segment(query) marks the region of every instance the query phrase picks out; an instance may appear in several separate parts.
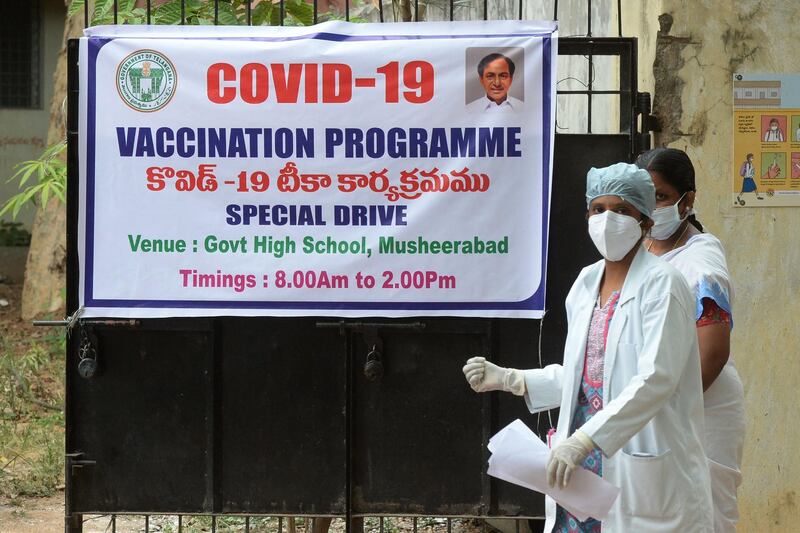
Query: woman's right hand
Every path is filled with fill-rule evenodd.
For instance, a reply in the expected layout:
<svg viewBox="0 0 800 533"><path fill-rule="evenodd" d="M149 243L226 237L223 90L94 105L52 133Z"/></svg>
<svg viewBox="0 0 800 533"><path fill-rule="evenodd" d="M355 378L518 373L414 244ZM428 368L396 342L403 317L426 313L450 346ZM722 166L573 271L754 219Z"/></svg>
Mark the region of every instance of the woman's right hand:
<svg viewBox="0 0 800 533"><path fill-rule="evenodd" d="M515 394L520 396L524 395L526 390L523 372L519 370L500 367L488 361L483 357L473 357L468 359L462 370L471 388L476 392L483 392L501 390Z"/></svg>

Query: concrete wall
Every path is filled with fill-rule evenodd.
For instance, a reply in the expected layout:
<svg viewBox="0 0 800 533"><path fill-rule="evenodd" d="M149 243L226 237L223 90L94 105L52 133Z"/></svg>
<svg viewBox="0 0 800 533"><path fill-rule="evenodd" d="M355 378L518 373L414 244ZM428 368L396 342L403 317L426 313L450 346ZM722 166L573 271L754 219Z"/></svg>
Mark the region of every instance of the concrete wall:
<svg viewBox="0 0 800 533"><path fill-rule="evenodd" d="M63 0L42 0L41 5L41 56L42 60L40 72L41 102L37 109L18 109L0 108L0 203L4 203L9 197L18 192L17 183L7 183L8 178L14 173L13 167L20 162L38 157L46 146L50 106L53 90L52 76L55 69L57 57L61 45L66 11ZM20 212L17 220L25 225L30 230L34 214L34 208L27 208ZM3 215L4 220L11 221L11 215Z"/></svg>
<svg viewBox="0 0 800 533"><path fill-rule="evenodd" d="M655 106L665 123L656 141L688 151L697 169L699 218L707 229L721 239L727 250L729 266L736 283L735 322L731 350L744 383L748 429L743 470L744 479L740 492L741 532L797 531L800 526L800 460L800 429L795 422L800 415L800 403L796 398L800 376L800 351L798 317L800 310L800 235L800 208L734 208L730 198L732 166L732 73L737 72L800 73L797 27L800 4L787 0L672 0L652 1L626 0L624 10L625 34L640 37L640 72L642 85L655 91Z"/></svg>

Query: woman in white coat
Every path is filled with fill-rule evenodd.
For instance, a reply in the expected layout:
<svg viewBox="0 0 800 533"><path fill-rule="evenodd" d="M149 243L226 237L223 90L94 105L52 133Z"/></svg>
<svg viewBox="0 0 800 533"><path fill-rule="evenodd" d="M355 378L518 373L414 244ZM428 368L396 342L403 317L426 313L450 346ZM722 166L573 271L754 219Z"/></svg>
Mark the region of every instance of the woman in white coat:
<svg viewBox="0 0 800 533"><path fill-rule="evenodd" d="M703 404L699 356L694 321L694 300L683 277L670 265L647 252L641 242L653 223L649 218L655 206L655 191L649 174L633 165L621 163L602 169L591 169L587 177L588 226L591 237L604 259L583 269L572 287L566 301L568 328L563 363L532 370L503 369L480 357L469 359L463 370L468 381L475 391L505 390L524 397L531 412L561 408L548 467L548 482L566 487L576 466L591 469L622 490L603 524L592 518L582 523L547 497L545 532L655 533L666 532L710 533L712 529L709 472L701 442L703 430Z"/></svg>
<svg viewBox="0 0 800 533"><path fill-rule="evenodd" d="M714 510L715 533L733 533L738 521L737 489L741 482L741 465L745 431L744 399L743 386L730 354L730 336L732 324L733 285L727 268L725 252L719 240L703 230L693 213L695 194L695 173L691 160L685 152L675 149L658 148L641 155L636 164L650 172L656 191L656 209L653 214L654 225L645 244L648 250L673 265L684 275L695 297L695 311L704 391L705 423L705 448L709 462Z"/></svg>

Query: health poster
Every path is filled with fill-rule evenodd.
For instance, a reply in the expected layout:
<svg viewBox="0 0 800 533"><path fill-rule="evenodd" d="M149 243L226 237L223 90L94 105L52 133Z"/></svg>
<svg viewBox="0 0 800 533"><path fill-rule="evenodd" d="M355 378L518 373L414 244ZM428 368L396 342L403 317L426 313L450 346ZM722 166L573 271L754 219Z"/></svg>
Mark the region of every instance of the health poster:
<svg viewBox="0 0 800 533"><path fill-rule="evenodd" d="M734 156L732 178L733 186L732 203L738 207L757 207L800 206L800 75L752 74L736 74L733 81L734 99Z"/></svg>
<svg viewBox="0 0 800 533"><path fill-rule="evenodd" d="M80 299L84 317L263 316L416 316L541 317L544 308L554 117L555 22L496 21L488 22L381 24L324 23L313 27L93 27L80 42L80 186L79 227Z"/></svg>

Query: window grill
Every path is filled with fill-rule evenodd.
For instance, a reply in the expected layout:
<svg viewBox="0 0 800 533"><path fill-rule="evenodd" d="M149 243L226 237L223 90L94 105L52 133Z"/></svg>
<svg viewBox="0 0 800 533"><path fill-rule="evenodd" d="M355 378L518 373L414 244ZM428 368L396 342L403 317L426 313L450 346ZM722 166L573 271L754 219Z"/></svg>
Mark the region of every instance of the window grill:
<svg viewBox="0 0 800 533"><path fill-rule="evenodd" d="M41 62L40 0L13 1L7 0L0 3L0 108L39 108L41 104L40 92Z"/></svg>

